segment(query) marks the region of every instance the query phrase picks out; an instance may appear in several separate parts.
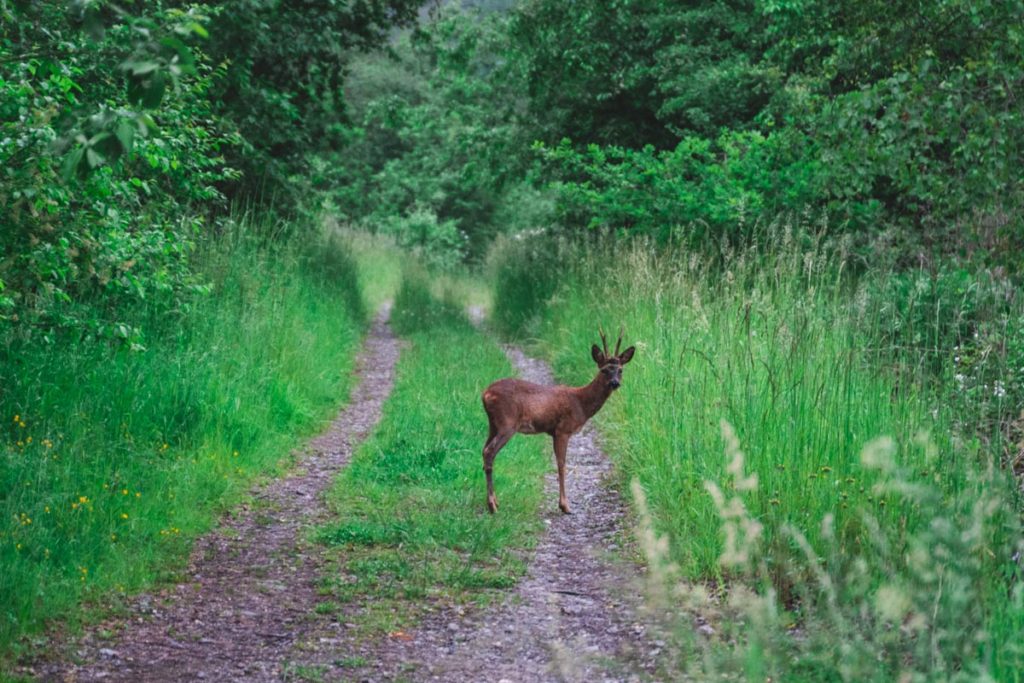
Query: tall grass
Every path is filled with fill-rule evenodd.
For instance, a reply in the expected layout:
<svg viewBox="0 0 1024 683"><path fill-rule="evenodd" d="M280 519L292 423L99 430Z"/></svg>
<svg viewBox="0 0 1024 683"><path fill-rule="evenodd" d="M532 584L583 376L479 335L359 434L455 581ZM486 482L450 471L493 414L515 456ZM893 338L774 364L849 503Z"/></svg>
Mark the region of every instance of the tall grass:
<svg viewBox="0 0 1024 683"><path fill-rule="evenodd" d="M160 301L127 314L147 334L133 346L101 339L67 339L52 345L8 339L2 348L0 416L0 662L36 644L26 639L54 618L76 623L85 603L114 603L118 594L130 592L179 570L192 538L209 527L219 510L242 495L254 477L286 461L300 434L309 433L333 413L348 391L365 317L356 282L355 264L338 242L260 246L257 235L268 228L247 223L211 242L196 256L200 272L212 291L182 306Z"/></svg>
<svg viewBox="0 0 1024 683"><path fill-rule="evenodd" d="M408 342L399 364L396 383L374 435L360 446L353 460L332 489L331 502L339 520L322 529L318 537L331 548L339 570L327 573L323 610L340 610L369 633L389 632L410 623L435 600L485 600L512 585L525 568L521 550L531 543L541 524L538 516L544 472L551 466L546 440L515 438L502 453L495 475L503 506L498 516L487 513L481 451L487 435L487 422L479 394L492 381L515 374L504 355L490 339L470 326L457 307L436 299L426 275L408 268L393 313L394 326Z"/></svg>
<svg viewBox="0 0 1024 683"><path fill-rule="evenodd" d="M637 344L637 354L625 371L622 398L598 417L622 477L638 482L654 532L668 538L670 561L686 579L727 587L746 577L736 566L721 562L744 536L736 519L726 525L704 482L727 482L724 499L742 491L745 518L757 523L757 589L770 591L770 605L797 627L823 595L805 588L816 583L819 567L807 554L828 559L830 572L863 574L856 591L834 597L857 607L895 577L912 580L911 550L934 531L937 508L946 508L953 528L969 527L965 515L981 489L1007 506L1012 499L1012 479L993 467L998 458L954 418L950 374L936 376L926 363L913 363L912 350L892 349L891 313L866 284L878 272L856 279L844 276L847 265L842 248L824 248L813 236L797 240L788 226L776 226L769 236L772 249L724 250L713 258L679 249L656 252L640 241L584 245L562 250L563 276L549 295L528 294L535 306L533 326L528 329L565 381L582 381L593 370L578 349L594 340L599 323L607 330L626 326L626 342ZM1017 530L1003 512L969 545L979 565L968 574L979 582L970 614L980 631L993 621L1019 619L1006 613L1007 575L1016 575ZM862 465L861 450L879 436L890 437L903 488L890 486L891 471ZM745 451L743 477L735 460L722 460L721 420L727 420ZM495 309L519 310L527 307L502 300L521 296L522 281L512 273L504 277L518 286L496 289ZM499 258L507 264L531 263L512 246ZM906 492L919 489L935 492L928 505ZM980 472L992 472L981 486Z"/></svg>

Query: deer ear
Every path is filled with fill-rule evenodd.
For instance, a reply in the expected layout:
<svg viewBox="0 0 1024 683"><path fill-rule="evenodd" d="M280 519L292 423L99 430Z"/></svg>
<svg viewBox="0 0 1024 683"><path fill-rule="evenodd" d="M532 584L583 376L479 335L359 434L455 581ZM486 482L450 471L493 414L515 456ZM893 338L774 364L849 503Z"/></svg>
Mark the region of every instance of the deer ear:
<svg viewBox="0 0 1024 683"><path fill-rule="evenodd" d="M605 364L606 358L604 354L597 345L592 345L591 353L593 360L600 366Z"/></svg>
<svg viewBox="0 0 1024 683"><path fill-rule="evenodd" d="M623 365L629 362L632 358L635 352L635 346L631 346L628 348L619 355L619 360Z"/></svg>

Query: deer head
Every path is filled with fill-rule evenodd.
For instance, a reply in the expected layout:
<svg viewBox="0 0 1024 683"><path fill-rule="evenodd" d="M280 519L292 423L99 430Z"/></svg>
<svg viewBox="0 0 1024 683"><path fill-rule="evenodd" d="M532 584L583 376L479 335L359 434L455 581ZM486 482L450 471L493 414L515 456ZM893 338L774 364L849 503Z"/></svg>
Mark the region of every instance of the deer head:
<svg viewBox="0 0 1024 683"><path fill-rule="evenodd" d="M607 340L603 331L599 326L599 333L604 350L593 344L591 351L593 359L598 366L601 378L611 390L617 389L621 384L623 366L631 360L636 349L632 345L620 354L619 350L622 340L623 329L620 325L620 330L614 353L609 354Z"/></svg>

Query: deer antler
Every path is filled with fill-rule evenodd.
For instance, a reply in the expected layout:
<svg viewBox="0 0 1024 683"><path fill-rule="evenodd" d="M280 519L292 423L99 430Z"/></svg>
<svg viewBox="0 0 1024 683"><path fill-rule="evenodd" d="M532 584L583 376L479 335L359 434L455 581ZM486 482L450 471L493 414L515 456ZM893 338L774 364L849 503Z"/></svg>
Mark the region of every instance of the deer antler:
<svg viewBox="0 0 1024 683"><path fill-rule="evenodd" d="M604 331L599 324L599 334L602 342L604 354L607 358L608 354L608 346L606 337Z"/></svg>
<svg viewBox="0 0 1024 683"><path fill-rule="evenodd" d="M613 356L618 356L622 340L624 329L623 325L620 324L620 330L616 344Z"/></svg>

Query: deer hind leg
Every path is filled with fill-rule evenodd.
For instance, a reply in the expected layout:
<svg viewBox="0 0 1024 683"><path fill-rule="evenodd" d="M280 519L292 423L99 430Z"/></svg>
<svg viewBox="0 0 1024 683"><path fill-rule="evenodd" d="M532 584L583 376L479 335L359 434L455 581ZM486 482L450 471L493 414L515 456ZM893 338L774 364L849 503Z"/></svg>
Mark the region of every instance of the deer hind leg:
<svg viewBox="0 0 1024 683"><path fill-rule="evenodd" d="M553 442L558 474L559 496L559 507L564 514L571 514L566 492L565 478L566 460L566 455L569 438L569 434L562 434L556 433L553 438Z"/></svg>
<svg viewBox="0 0 1024 683"><path fill-rule="evenodd" d="M494 490L492 474L493 463L498 453L507 443L516 431L499 431L491 421L489 436L483 450L483 459L487 490L487 502L489 511L493 514L499 509Z"/></svg>

